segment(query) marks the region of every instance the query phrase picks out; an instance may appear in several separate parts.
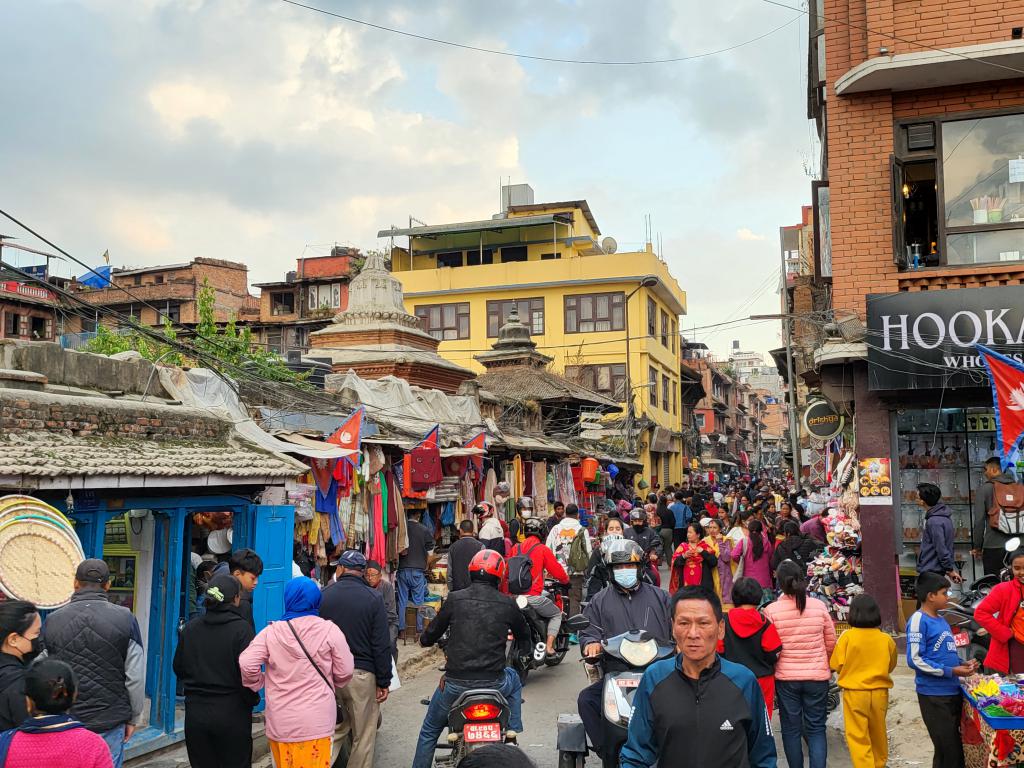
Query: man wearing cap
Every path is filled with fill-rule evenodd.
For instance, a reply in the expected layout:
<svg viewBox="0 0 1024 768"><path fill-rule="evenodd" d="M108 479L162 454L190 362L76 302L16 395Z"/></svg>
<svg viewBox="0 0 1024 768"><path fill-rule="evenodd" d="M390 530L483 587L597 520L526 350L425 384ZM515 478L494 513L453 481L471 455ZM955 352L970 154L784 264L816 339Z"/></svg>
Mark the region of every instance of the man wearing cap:
<svg viewBox="0 0 1024 768"><path fill-rule="evenodd" d="M353 730L353 745L348 764L349 768L372 768L373 762L379 707L387 699L391 682L392 658L387 615L383 599L364 579L367 561L364 555L354 550L347 550L333 564L337 569L337 580L324 589L320 609L320 616L335 623L343 632L353 656L355 671L349 684L341 690L343 703Z"/></svg>
<svg viewBox="0 0 1024 768"><path fill-rule="evenodd" d="M393 659L397 662L397 649L398 625L396 595L394 585L388 580L383 578L383 568L380 563L371 560L367 562L364 574L364 578L368 585L381 595L384 602L388 620L388 626Z"/></svg>
<svg viewBox="0 0 1024 768"><path fill-rule="evenodd" d="M43 637L48 656L69 664L78 677L78 696L70 714L87 728L103 737L110 750L114 768L121 768L124 756L124 743L143 722L145 672L140 628L131 610L107 601L107 591L110 586L110 573L106 563L99 559L87 559L77 567L74 582L74 593L69 604L55 611L45 622Z"/></svg>

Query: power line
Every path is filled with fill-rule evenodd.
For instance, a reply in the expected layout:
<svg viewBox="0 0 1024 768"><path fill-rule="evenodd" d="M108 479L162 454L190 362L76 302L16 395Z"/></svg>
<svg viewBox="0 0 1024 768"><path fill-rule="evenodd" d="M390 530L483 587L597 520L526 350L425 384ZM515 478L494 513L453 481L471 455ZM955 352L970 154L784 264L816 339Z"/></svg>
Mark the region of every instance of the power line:
<svg viewBox="0 0 1024 768"><path fill-rule="evenodd" d="M694 55L657 59L613 60L576 59L526 54L525 53L487 48L424 35L378 24L348 16L292 0L280 0L285 3L328 16L381 31L423 41L479 53L543 62L580 65L623 66L633 66L677 63L709 57L734 50L759 41L774 34L787 27L799 19L799 15L779 26L748 40L723 48Z"/></svg>

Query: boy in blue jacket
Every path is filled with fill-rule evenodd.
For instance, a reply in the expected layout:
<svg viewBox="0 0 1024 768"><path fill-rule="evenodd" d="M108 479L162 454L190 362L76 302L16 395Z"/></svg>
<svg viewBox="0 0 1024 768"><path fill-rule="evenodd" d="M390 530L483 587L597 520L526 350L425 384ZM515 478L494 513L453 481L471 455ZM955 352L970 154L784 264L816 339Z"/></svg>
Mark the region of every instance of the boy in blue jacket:
<svg viewBox="0 0 1024 768"><path fill-rule="evenodd" d="M907 625L907 663L916 672L915 681L921 714L934 748L933 768L965 768L960 729L962 697L957 678L968 676L976 670L977 661L965 662L959 657L949 624L938 612L947 606L950 582L938 573L924 572L919 575L916 591L922 607L912 615Z"/></svg>

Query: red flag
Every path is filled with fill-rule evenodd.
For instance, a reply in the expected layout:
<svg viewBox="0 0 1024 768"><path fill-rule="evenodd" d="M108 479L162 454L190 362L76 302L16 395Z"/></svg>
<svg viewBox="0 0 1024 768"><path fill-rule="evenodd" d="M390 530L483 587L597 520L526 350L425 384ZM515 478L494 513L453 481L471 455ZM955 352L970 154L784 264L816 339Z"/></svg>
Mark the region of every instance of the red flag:
<svg viewBox="0 0 1024 768"><path fill-rule="evenodd" d="M463 447L470 448L486 449L486 432L481 432L465 443ZM477 474L482 476L483 472L483 454L475 455L469 457L477 469Z"/></svg>
<svg viewBox="0 0 1024 768"><path fill-rule="evenodd" d="M424 447L439 448L439 423L432 428L420 442L416 447Z"/></svg>
<svg viewBox="0 0 1024 768"><path fill-rule="evenodd" d="M345 459L354 466L358 466L358 452L361 446L361 426L365 407L360 407L328 438L327 442L356 451L354 455Z"/></svg>
<svg viewBox="0 0 1024 768"><path fill-rule="evenodd" d="M981 345L976 345L990 374L996 422L997 442L1002 458L1004 469L1011 464L1015 446L1024 432L1024 365L1010 358L986 348Z"/></svg>

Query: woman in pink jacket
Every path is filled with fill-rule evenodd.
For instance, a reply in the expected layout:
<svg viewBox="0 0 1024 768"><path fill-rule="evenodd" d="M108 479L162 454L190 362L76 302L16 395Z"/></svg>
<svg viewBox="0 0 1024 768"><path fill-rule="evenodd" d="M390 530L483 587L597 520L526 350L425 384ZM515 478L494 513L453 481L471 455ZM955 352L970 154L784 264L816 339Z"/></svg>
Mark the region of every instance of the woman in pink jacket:
<svg viewBox="0 0 1024 768"><path fill-rule="evenodd" d="M306 576L291 579L285 587L285 612L281 620L270 624L256 636L239 660L243 684L255 691L265 687L266 705L266 730L276 768L330 768L332 738L336 723L336 689L345 686L353 676L353 657L343 634L336 624L318 617L321 595L318 585Z"/></svg>
<svg viewBox="0 0 1024 768"><path fill-rule="evenodd" d="M807 739L809 768L825 768L827 757L826 725L828 688L831 675L829 660L836 644L836 635L834 625L824 603L816 599L808 600L806 572L792 560L785 560L778 566L777 575L783 596L765 608L765 615L775 625L782 642L782 651L775 669L777 703L779 708L783 746L788 764L794 768L804 768L802 737Z"/></svg>
<svg viewBox="0 0 1024 768"><path fill-rule="evenodd" d="M747 536L738 546L738 552L734 549L732 553L733 560L740 559L743 568L742 576L755 579L765 589L771 590L772 586L771 559L773 548L769 537L764 531L764 524L759 520L751 518L746 524Z"/></svg>

